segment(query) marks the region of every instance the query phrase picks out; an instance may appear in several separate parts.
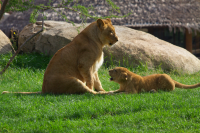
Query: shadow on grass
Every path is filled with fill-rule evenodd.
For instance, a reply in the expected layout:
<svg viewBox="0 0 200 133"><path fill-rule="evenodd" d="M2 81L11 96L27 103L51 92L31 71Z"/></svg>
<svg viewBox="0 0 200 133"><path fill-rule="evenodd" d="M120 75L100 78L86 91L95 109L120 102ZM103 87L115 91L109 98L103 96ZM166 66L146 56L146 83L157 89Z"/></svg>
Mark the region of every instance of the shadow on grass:
<svg viewBox="0 0 200 133"><path fill-rule="evenodd" d="M17 55L11 64L10 67L15 68L21 68L38 69L46 69L47 66L49 62L52 57L53 56L48 56L41 54L36 53L33 53L29 54L21 54ZM5 67L7 63L12 55L13 54L3 54L5 55L0 55L0 67Z"/></svg>

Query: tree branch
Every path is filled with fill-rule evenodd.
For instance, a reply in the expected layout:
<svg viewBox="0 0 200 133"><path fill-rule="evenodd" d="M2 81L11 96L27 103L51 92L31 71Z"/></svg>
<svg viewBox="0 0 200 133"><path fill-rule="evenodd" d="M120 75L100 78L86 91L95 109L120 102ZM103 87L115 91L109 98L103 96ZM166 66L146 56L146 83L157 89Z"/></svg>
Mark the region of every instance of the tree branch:
<svg viewBox="0 0 200 133"><path fill-rule="evenodd" d="M2 18L5 11L5 8L9 0L4 0L3 4L0 11L0 21L1 19Z"/></svg>
<svg viewBox="0 0 200 133"><path fill-rule="evenodd" d="M10 65L10 64L18 53L19 53L23 46L28 42L34 37L39 34L39 33L43 31L44 21L44 19L42 19L42 29L27 39L18 49L15 53L10 59L7 64L4 68L0 73L0 75L2 75Z"/></svg>

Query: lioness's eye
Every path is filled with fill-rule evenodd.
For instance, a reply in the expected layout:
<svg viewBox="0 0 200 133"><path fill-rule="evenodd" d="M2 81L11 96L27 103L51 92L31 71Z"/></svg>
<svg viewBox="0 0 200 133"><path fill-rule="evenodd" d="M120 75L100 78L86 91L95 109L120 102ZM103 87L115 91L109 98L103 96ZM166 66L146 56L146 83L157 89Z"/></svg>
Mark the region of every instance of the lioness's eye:
<svg viewBox="0 0 200 133"><path fill-rule="evenodd" d="M116 72L118 71L114 69L115 73Z"/></svg>
<svg viewBox="0 0 200 133"><path fill-rule="evenodd" d="M113 31L111 31L110 34L113 35Z"/></svg>

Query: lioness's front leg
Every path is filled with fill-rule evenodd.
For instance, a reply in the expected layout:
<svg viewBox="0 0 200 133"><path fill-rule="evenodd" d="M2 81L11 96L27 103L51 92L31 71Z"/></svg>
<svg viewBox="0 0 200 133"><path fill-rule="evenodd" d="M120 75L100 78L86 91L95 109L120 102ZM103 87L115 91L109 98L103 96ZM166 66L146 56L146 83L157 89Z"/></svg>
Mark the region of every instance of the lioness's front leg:
<svg viewBox="0 0 200 133"><path fill-rule="evenodd" d="M91 89L93 89L94 83L93 76L92 78L92 73L89 68L89 70L86 70L86 68L80 67L79 66L79 70L81 74L86 82L86 86L87 86Z"/></svg>
<svg viewBox="0 0 200 133"><path fill-rule="evenodd" d="M83 55L91 55L89 54L83 54L80 58L78 62L78 68L80 73L86 82L86 86L87 86L91 89L93 89L94 83L94 81L92 73L92 65L95 64L91 61L94 59L91 59L92 55L91 57L85 56Z"/></svg>
<svg viewBox="0 0 200 133"><path fill-rule="evenodd" d="M94 78L93 82L94 80L94 87L96 91L105 91L102 87L101 83L98 76L98 72L95 72L93 76Z"/></svg>

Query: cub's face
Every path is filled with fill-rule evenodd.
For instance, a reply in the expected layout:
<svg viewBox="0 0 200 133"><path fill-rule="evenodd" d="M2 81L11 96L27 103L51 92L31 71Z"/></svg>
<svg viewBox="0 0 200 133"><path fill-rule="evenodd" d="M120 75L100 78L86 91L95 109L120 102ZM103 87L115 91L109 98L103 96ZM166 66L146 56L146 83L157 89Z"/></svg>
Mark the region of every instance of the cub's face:
<svg viewBox="0 0 200 133"><path fill-rule="evenodd" d="M117 42L118 40L118 38L116 34L114 26L112 24L110 19L106 19L102 20L103 19L98 19L97 21L97 25L100 30L98 31L100 31L99 38L103 44L107 44L107 45L111 46Z"/></svg>
<svg viewBox="0 0 200 133"><path fill-rule="evenodd" d="M110 81L114 81L115 82L120 83L124 82L128 80L128 76L125 68L119 67L115 67L117 68L111 69L109 71L109 75L111 76Z"/></svg>

